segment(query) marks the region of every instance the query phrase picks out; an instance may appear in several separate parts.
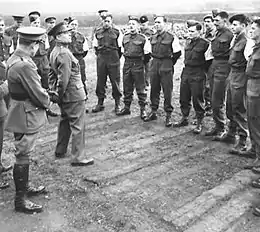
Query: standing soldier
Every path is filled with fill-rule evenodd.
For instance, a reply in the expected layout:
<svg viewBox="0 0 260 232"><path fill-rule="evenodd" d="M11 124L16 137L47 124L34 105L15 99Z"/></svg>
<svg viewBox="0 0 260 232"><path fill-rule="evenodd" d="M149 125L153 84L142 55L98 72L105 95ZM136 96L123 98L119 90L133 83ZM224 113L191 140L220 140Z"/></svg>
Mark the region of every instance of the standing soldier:
<svg viewBox="0 0 260 232"><path fill-rule="evenodd" d="M173 107L171 103L173 86L173 79L174 65L179 57L181 56L181 48L179 42L175 36L166 30L166 25L167 19L163 16L155 16L155 23L156 33L151 37L152 55L153 59L151 63L151 91L150 95L151 107L152 111L150 113L145 119L145 121L151 121L157 119L157 110L159 106L160 94L161 88L163 89L164 99L164 109L166 113L166 117L165 126L169 128L172 124L170 120Z"/></svg>
<svg viewBox="0 0 260 232"><path fill-rule="evenodd" d="M197 134L201 133L202 129L202 121L204 117L205 110L203 105L204 101L203 97L204 83L206 77L205 72L205 53L207 50L209 45L208 41L201 37L202 25L198 22L193 22L192 24L188 24L188 39L187 44L185 48L185 52L184 67L181 75L180 94L180 106L182 114L182 119L178 122L173 124L174 127L180 127L188 125L188 117L190 112L191 104L191 98L196 114L197 121L196 128L192 131Z"/></svg>
<svg viewBox="0 0 260 232"><path fill-rule="evenodd" d="M55 38L56 44L50 56L50 60L51 66L57 77L57 95L53 94L52 97L54 101L60 105L61 117L58 129L58 135L55 153L56 158L62 158L66 156L66 154L70 138L72 135L72 147L71 152L72 156L71 161L71 166L84 166L93 164L93 160L81 159L85 152L85 135L84 137L85 129L85 106L86 96L80 74L80 69L78 60L72 54L68 47L71 42L70 28L62 22L50 30L49 34Z"/></svg>
<svg viewBox="0 0 260 232"><path fill-rule="evenodd" d="M229 59L229 63L231 67L231 70L228 77L229 82L228 85L227 90L226 111L227 117L229 120L228 132L224 136L220 138L220 141L228 143L235 143L236 139L235 136L238 131L239 140L233 149L230 150L231 153L238 153L242 151L246 150L246 141L248 132L248 128L246 114L246 107L245 103L246 99L246 89L247 79L245 73L247 61L244 55L244 51L247 41L245 33L246 28L247 24L247 17L243 14L237 14L230 18L231 27L234 37L231 43L231 50Z"/></svg>
<svg viewBox="0 0 260 232"><path fill-rule="evenodd" d="M23 22L24 16L18 15L14 15L12 16L14 20L14 24L8 28L6 28L5 33L8 36L12 38L14 50L15 50L17 46L17 42L18 36L17 29L21 27Z"/></svg>
<svg viewBox="0 0 260 232"><path fill-rule="evenodd" d="M140 116L142 120L147 116L145 109L147 95L145 91L144 67L144 63L148 63L150 59L151 48L148 39L145 35L138 33L139 25L139 19L134 17L129 17L129 33L123 36L123 54L125 58L125 61L123 69L123 78L124 98L124 102L125 106L117 115L122 116L120 115L125 115L130 114L130 107L133 97L134 86L138 96L140 108Z"/></svg>
<svg viewBox="0 0 260 232"><path fill-rule="evenodd" d="M56 17L52 16L48 16L50 17L45 18L46 30L48 35L48 33L55 25L56 23ZM49 46L50 46L48 50L48 54L47 55L49 59L50 54L53 49L55 45L55 40L52 36L48 36Z"/></svg>
<svg viewBox="0 0 260 232"><path fill-rule="evenodd" d="M74 56L78 59L80 67L80 72L83 84L84 84L84 88L86 95L88 95L86 83L86 78L85 61L84 59L88 52L89 51L88 42L84 35L78 31L78 20L70 18L69 26L72 28L71 37L72 41L69 46L69 48ZM88 112L88 110L85 111Z"/></svg>
<svg viewBox="0 0 260 232"><path fill-rule="evenodd" d="M97 29L103 26L103 21L108 13L108 10L103 9L98 11L99 19L98 23L93 28L91 36L92 47L94 47L93 44L93 42Z"/></svg>
<svg viewBox="0 0 260 232"><path fill-rule="evenodd" d="M206 116L210 116L212 115L211 98L210 83L209 78L209 74L208 72L213 60L212 50L210 45L209 48L205 54L206 63L205 68L206 73L206 77L204 89L204 93L205 105ZM212 15L206 15L203 19L206 30L204 36L204 38L208 40L210 43L215 37L216 29L214 24L214 20Z"/></svg>
<svg viewBox="0 0 260 232"><path fill-rule="evenodd" d="M97 77L96 94L98 98L98 103L94 109L91 109L93 113L99 112L104 110L104 107L103 103L106 96L105 93L105 88L108 74L112 87L112 95L115 100L115 113L118 114L119 110L120 99L122 95L120 89L120 62L122 42L122 35L119 29L115 28L112 23L113 19L112 14L107 14L104 19L102 27L98 28L93 41L93 45L96 52L97 58Z"/></svg>
<svg viewBox="0 0 260 232"><path fill-rule="evenodd" d="M222 11L217 13L214 21L216 28L216 35L211 44L212 54L214 58L211 66L210 67L209 74L211 93L211 101L213 113L213 118L216 125L204 134L207 136L214 136L214 140L218 140L224 135L225 131L225 117L224 110L226 94L226 89L227 79L230 69L228 61L230 52L230 44L233 37L232 33L226 26L228 18L228 12Z"/></svg>
<svg viewBox="0 0 260 232"><path fill-rule="evenodd" d="M37 195L45 191L45 187L41 186L38 188L30 187L28 183L29 173L29 166L30 154L32 153L37 135L39 131L44 125L47 119L46 114L46 110L50 105L50 101L49 96L46 90L42 88L40 80L41 78L37 72L37 68L31 57L33 57L38 49L41 37L45 32L45 30L41 28L26 27L17 29L19 37L19 43L16 50L7 62L7 75L9 92L12 99L6 122L6 130L14 133L15 155L16 159L13 171L13 177L16 189L15 202L15 210L19 212L29 213L42 212L42 206L33 203L25 198L29 196Z"/></svg>
<svg viewBox="0 0 260 232"><path fill-rule="evenodd" d="M151 36L152 36L154 32L153 31L149 26L148 16L144 15L140 17L140 25L141 23L140 29L140 33L145 35L148 39L150 42ZM148 61L149 62L145 63L144 71L145 75L145 82L147 88L150 84L150 76L149 78L150 72L150 62Z"/></svg>

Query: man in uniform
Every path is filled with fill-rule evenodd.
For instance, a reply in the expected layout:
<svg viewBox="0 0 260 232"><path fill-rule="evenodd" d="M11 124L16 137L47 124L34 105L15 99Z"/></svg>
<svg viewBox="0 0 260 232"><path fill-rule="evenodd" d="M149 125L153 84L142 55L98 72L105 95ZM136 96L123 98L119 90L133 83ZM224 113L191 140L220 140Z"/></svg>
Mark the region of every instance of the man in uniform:
<svg viewBox="0 0 260 232"><path fill-rule="evenodd" d="M188 39L187 44L185 48L185 52L184 67L181 75L180 92L180 106L182 114L182 119L178 122L173 124L174 127L180 127L188 125L188 117L190 112L191 104L191 99L195 110L197 121L196 128L192 131L196 134L201 133L202 129L202 121L204 117L205 112L203 103L204 103L203 93L204 87L204 82L206 77L204 68L206 63L205 58L205 53L207 50L210 43L199 35L201 35L202 25L196 21L189 24L187 22L188 28Z"/></svg>
<svg viewBox="0 0 260 232"><path fill-rule="evenodd" d="M149 21L147 16L145 15L144 15L140 17L140 33L145 35L148 39L150 42L151 36L152 36L154 32L153 31L149 26ZM145 72L145 82L147 88L150 84L150 77L149 79L150 71L150 63L149 60L146 64L145 62L144 74Z"/></svg>
<svg viewBox="0 0 260 232"><path fill-rule="evenodd" d="M222 11L218 13L214 19L214 23L216 27L216 35L211 44L212 54L214 58L211 67L210 65L209 76L211 92L211 101L213 113L213 118L216 125L204 134L207 136L214 136L213 140L218 140L224 135L225 131L225 117L224 110L226 94L226 89L227 79L230 69L228 61L230 52L230 44L233 37L232 33L226 26L228 18L228 12Z"/></svg>
<svg viewBox="0 0 260 232"><path fill-rule="evenodd" d="M206 75L206 79L204 88L204 92L205 106L206 116L210 116L212 115L211 98L210 83L209 78L209 74L208 72L213 60L212 50L210 45L209 48L205 54L206 63L205 67ZM214 20L212 15L206 15L203 19L206 30L204 36L204 38L208 40L210 43L215 37L216 29L214 24Z"/></svg>
<svg viewBox="0 0 260 232"><path fill-rule="evenodd" d="M112 14L107 14L103 21L103 26L97 29L93 42L93 45L96 52L97 58L97 77L96 94L98 98L98 103L94 109L91 109L93 113L99 112L104 110L104 106L103 103L106 96L105 93L105 88L108 75L112 86L112 95L115 101L115 113L119 112L120 99L122 95L120 89L120 62L122 42L122 35L119 29L115 28L112 23L113 19Z"/></svg>
<svg viewBox="0 0 260 232"><path fill-rule="evenodd" d="M123 71L123 79L124 97L124 101L125 107L116 115L126 115L130 114L130 107L133 97L134 86L138 96L140 108L140 116L142 120L147 116L145 109L147 95L145 91L144 67L144 63L148 63L150 59L151 47L147 37L145 35L138 33L139 25L139 19L135 17L130 16L128 25L129 27L129 33L125 34L123 38L123 53L125 60Z"/></svg>
<svg viewBox="0 0 260 232"><path fill-rule="evenodd" d="M242 150L246 150L246 141L248 133L248 128L246 116L246 107L245 103L246 99L246 89L247 79L245 73L247 61L244 55L244 51L247 41L245 33L246 28L247 24L247 17L243 14L237 14L230 18L231 27L234 37L231 43L231 50L229 58L229 63L231 67L231 70L228 77L229 82L227 86L226 114L229 121L228 132L224 136L220 138L220 141L233 144L236 140L235 136L238 131L239 140L235 147L229 151L236 154Z"/></svg>
<svg viewBox="0 0 260 232"><path fill-rule="evenodd" d="M80 67L80 72L83 84L84 84L84 88L86 95L88 95L86 83L86 72L85 68L86 68L84 59L89 51L88 42L84 35L78 31L78 20L74 19L75 18L70 18L69 26L72 28L71 37L72 41L69 46L69 48L75 57L78 59ZM89 111L87 110L86 110L87 112Z"/></svg>
<svg viewBox="0 0 260 232"><path fill-rule="evenodd" d="M5 34L8 36L12 38L14 50L15 50L17 46L17 42L18 36L17 29L21 27L23 23L24 16L20 15L13 15L14 23L13 25L7 28L6 27Z"/></svg>
<svg viewBox="0 0 260 232"><path fill-rule="evenodd" d="M62 22L50 30L49 34L55 38L56 44L50 56L50 64L57 77L57 93L53 95L53 101L60 105L61 117L58 129L58 135L55 153L56 158L62 158L66 156L68 146L70 138L72 135L71 164L73 166L84 166L93 164L93 160L82 159L85 154L85 107L86 95L80 74L80 69L78 60L74 57L68 47L71 42L70 28Z"/></svg>
<svg viewBox="0 0 260 232"><path fill-rule="evenodd" d="M173 86L173 79L174 65L179 57L181 56L181 48L179 42L175 36L166 30L166 25L167 19L163 16L155 16L155 23L156 33L151 37L152 55L153 59L151 63L151 90L150 94L151 108L152 109L149 115L143 120L148 121L157 120L157 110L159 106L160 94L161 88L163 89L164 99L164 109L166 113L166 117L165 126L169 128L172 124L170 120L173 107L171 103Z"/></svg>
<svg viewBox="0 0 260 232"><path fill-rule="evenodd" d="M52 16L48 16L50 17L45 18L46 30L48 35L48 33L55 25L56 23L56 17ZM49 57L51 52L53 49L55 45L55 41L53 37L52 36L48 36L49 46L50 46L48 50L48 54L47 56Z"/></svg>
<svg viewBox="0 0 260 232"><path fill-rule="evenodd" d="M25 198L28 196L32 196L45 192L45 187L41 186L38 188L30 187L28 184L29 172L29 166L30 154L32 153L37 135L39 131L47 121L46 112L50 105L50 99L46 90L41 87L41 78L37 72L37 68L31 57L33 57L38 49L41 37L45 32L45 30L41 28L26 27L17 29L19 37L19 43L16 50L7 62L7 74L9 93L12 99L6 122L6 130L14 133L15 155L16 159L13 171L13 177L16 189L15 202L15 210L19 212L29 213L42 212L42 206L33 203Z"/></svg>

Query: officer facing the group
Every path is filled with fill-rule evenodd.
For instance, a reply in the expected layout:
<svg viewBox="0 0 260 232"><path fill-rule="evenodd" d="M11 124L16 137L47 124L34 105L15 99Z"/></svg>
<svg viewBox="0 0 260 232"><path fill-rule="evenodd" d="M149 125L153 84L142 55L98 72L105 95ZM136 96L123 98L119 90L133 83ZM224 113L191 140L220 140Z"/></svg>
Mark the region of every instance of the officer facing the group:
<svg viewBox="0 0 260 232"><path fill-rule="evenodd" d="M180 106L182 114L181 120L173 125L175 127L179 127L188 125L188 117L190 112L191 104L191 99L195 110L197 121L196 128L192 131L198 135L202 130L202 121L204 117L205 110L204 109L204 100L203 96L204 86L204 82L206 77L204 68L206 63L205 58L205 53L207 50L210 43L199 35L201 35L202 25L198 22L194 21L196 22L188 23L188 40L185 49L184 67L181 75L180 92Z"/></svg>
<svg viewBox="0 0 260 232"><path fill-rule="evenodd" d="M222 11L218 13L214 19L214 23L216 27L216 35L211 44L212 54L214 58L211 66L210 67L209 74L211 94L211 101L213 113L213 117L215 125L209 131L204 134L207 136L216 136L212 139L217 140L224 135L225 131L225 115L224 110L226 94L226 90L227 78L229 74L230 68L228 61L230 52L230 44L233 37L232 33L226 26L228 18L228 12Z"/></svg>
<svg viewBox="0 0 260 232"><path fill-rule="evenodd" d="M41 38L44 34L45 30L41 28L29 27L24 27L17 30L19 37L19 43L16 50L7 62L7 75L9 92L11 97L11 102L6 122L6 130L14 133L15 155L16 159L13 171L13 177L16 189L15 204L15 210L21 212L27 213L42 212L42 206L33 203L25 198L28 196L33 196L44 192L45 188L41 185L39 188L29 187L28 183L30 154L32 153L37 135L39 131L47 121L46 112L50 105L50 99L48 93L41 85L41 78L37 72L37 68L31 57L35 55L38 49Z"/></svg>
<svg viewBox="0 0 260 232"><path fill-rule="evenodd" d="M169 128L172 124L170 121L173 108L171 103L173 86L173 79L174 65L179 57L181 56L181 50L179 42L175 36L166 30L166 20L165 16L155 16L155 23L156 33L152 35L151 40L152 51L151 56L152 54L153 59L151 63L151 90L150 94L151 108L152 109L150 113L144 121L151 121L157 119L157 110L159 106L160 95L161 87L164 95L164 109L166 113L166 117L165 126Z"/></svg>
<svg viewBox="0 0 260 232"><path fill-rule="evenodd" d="M107 14L104 19L102 27L98 28L93 41L93 45L96 52L97 58L97 77L96 94L98 98L98 103L94 109L91 109L93 113L99 112L104 110L103 102L106 97L105 92L105 88L108 75L112 86L112 95L115 100L115 113L119 112L120 99L122 95L120 89L120 62L122 42L122 35L119 29L115 28L112 23L113 19L112 14Z"/></svg>
<svg viewBox="0 0 260 232"><path fill-rule="evenodd" d="M233 149L230 150L231 153L238 153L242 150L246 150L246 141L248 133L248 128L246 114L246 89L247 79L245 73L247 61L244 55L244 51L247 41L245 32L247 24L247 17L243 14L239 14L232 16L229 20L231 24L231 29L234 35L234 37L231 43L231 50L229 59L229 63L231 67L231 70L228 77L229 82L227 86L226 114L229 121L228 132L219 140L228 143L235 143L236 139L235 136L237 132L239 136L239 140Z"/></svg>
<svg viewBox="0 0 260 232"><path fill-rule="evenodd" d="M144 63L148 63L150 58L151 48L150 44L147 37L145 35L138 33L139 25L139 19L135 17L130 16L128 24L129 28L129 33L125 34L123 38L123 54L125 58L123 69L123 79L124 97L124 101L125 107L116 115L125 115L130 114L130 106L133 99L134 86L138 96L140 108L140 116L142 120L147 116L145 110L146 101L147 95L145 91L144 67Z"/></svg>
<svg viewBox="0 0 260 232"><path fill-rule="evenodd" d="M6 27L5 34L10 37L11 37L13 42L14 50L16 49L17 45L18 36L17 29L21 27L23 23L24 17L25 16L19 15L13 15L14 23L13 25L7 28Z"/></svg>
<svg viewBox="0 0 260 232"><path fill-rule="evenodd" d="M71 42L71 28L70 28L62 22L50 30L49 34L55 38L56 44L50 56L50 61L51 67L57 78L57 92L52 94L53 101L59 105L61 113L61 118L59 123L57 143L55 153L56 158L65 158L70 138L72 135L71 164L73 166L84 166L93 164L93 159L88 160L83 158L85 154L85 107L86 95L80 74L80 69L78 60L72 54L68 47Z"/></svg>

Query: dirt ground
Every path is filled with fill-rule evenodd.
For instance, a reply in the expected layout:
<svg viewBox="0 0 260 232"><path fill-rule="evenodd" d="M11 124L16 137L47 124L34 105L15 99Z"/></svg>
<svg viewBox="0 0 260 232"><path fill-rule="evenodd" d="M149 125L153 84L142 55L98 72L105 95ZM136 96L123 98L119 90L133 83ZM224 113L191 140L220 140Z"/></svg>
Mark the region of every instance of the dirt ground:
<svg viewBox="0 0 260 232"><path fill-rule="evenodd" d="M69 165L69 156L64 159L55 159L54 154L56 139L58 119L51 119L40 133L32 160L30 179L33 185L45 185L49 192L45 195L31 199L44 206L44 212L40 214L28 215L17 213L13 210L14 187L11 172L0 177L10 183L10 188L0 191L0 232L136 232L180 232L184 231L197 232L207 232L238 231L255 232L260 231L260 220L251 215L251 206L258 202L259 195L258 191L250 187L251 180L258 178L249 171L243 170L243 165L247 164L249 160L227 154L230 146L216 142L203 136L204 132L212 125L212 118L206 118L202 135L196 135L192 133L193 124L183 128L165 128L164 123L165 116L162 108L163 96L161 96L161 104L158 120L146 123L140 120L136 94L131 109L131 116L118 117L113 113L114 104L111 94L111 87L108 81L107 98L105 102L105 111L96 114L90 113L86 115L86 157L93 157L96 163L92 166L76 168ZM96 72L94 53L90 52L86 58L89 92L88 109L94 107L97 101L95 94ZM174 110L172 119L177 121L180 117L179 102L179 78L183 62L179 60L175 68L173 100ZM12 134L6 133L4 141L3 164L14 163ZM190 123L193 119L193 112L190 117ZM59 110L54 104L53 109Z"/></svg>

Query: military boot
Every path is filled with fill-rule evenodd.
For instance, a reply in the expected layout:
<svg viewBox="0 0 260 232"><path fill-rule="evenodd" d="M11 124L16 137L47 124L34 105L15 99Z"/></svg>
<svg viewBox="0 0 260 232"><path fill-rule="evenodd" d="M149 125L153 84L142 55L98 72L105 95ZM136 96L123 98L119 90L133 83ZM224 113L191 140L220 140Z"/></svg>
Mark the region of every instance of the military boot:
<svg viewBox="0 0 260 232"><path fill-rule="evenodd" d="M96 113L104 110L104 108L105 108L103 104L104 100L105 99L100 99L102 98L98 99L98 103L95 107L95 108L92 109L92 113Z"/></svg>
<svg viewBox="0 0 260 232"><path fill-rule="evenodd" d="M130 107L130 106L125 105L123 109L122 109L117 113L116 114L117 116L130 115L131 114Z"/></svg>
<svg viewBox="0 0 260 232"><path fill-rule="evenodd" d="M224 134L220 133L220 136L216 135L214 139L216 141L218 141L230 144L234 144L236 141L235 133L231 130L228 130L228 132Z"/></svg>
<svg viewBox="0 0 260 232"><path fill-rule="evenodd" d="M173 127L180 127L187 126L189 124L188 119L187 117L182 116L181 120L177 122L173 123Z"/></svg>
<svg viewBox="0 0 260 232"><path fill-rule="evenodd" d="M246 137L244 136L240 136L239 139L238 143L232 148L229 151L230 155L231 154L239 155L240 153L241 152L246 151Z"/></svg>
<svg viewBox="0 0 260 232"><path fill-rule="evenodd" d="M140 109L140 117L143 121L147 116L147 112L146 114L145 106L141 106Z"/></svg>
<svg viewBox="0 0 260 232"><path fill-rule="evenodd" d="M150 121L157 120L157 115L156 111L152 110L144 120L146 122Z"/></svg>
<svg viewBox="0 0 260 232"><path fill-rule="evenodd" d="M115 99L115 106L114 110L116 115L118 115L118 114L120 111L119 107L120 105L120 99ZM130 111L128 108L129 112L130 112ZM130 106L129 107L130 109Z"/></svg>
<svg viewBox="0 0 260 232"><path fill-rule="evenodd" d="M165 127L171 127L172 126L171 117L171 113L169 112L167 112L166 117L165 123Z"/></svg>
<svg viewBox="0 0 260 232"><path fill-rule="evenodd" d="M15 209L17 212L21 212L25 213L30 214L41 212L43 211L42 206L34 203L26 199L27 188L28 184L29 164L15 164L14 167L13 172L13 176L15 184L16 191L15 200Z"/></svg>
<svg viewBox="0 0 260 232"><path fill-rule="evenodd" d="M200 134L202 131L202 119L197 119L196 127L193 129L193 133L196 134Z"/></svg>

